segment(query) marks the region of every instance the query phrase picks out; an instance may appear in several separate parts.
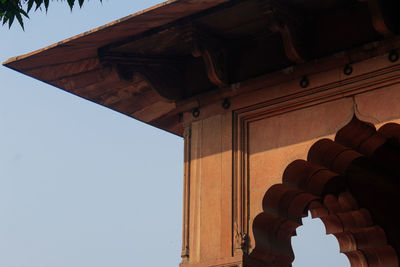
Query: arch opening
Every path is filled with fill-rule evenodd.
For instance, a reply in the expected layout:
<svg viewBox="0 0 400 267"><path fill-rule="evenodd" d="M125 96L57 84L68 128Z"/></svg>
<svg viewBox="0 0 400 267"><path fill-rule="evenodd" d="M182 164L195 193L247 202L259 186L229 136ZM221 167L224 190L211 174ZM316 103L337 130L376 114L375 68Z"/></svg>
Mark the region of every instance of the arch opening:
<svg viewBox="0 0 400 267"><path fill-rule="evenodd" d="M322 266L329 267L335 267L339 266L344 267L350 267L350 263L346 255L340 252L340 247L339 242L333 234L326 234L326 228L321 219L312 217L310 212L308 212L308 216L301 219L303 224L296 229L296 235L292 236L291 243L294 253L294 260L292 264L293 267L318 267Z"/></svg>

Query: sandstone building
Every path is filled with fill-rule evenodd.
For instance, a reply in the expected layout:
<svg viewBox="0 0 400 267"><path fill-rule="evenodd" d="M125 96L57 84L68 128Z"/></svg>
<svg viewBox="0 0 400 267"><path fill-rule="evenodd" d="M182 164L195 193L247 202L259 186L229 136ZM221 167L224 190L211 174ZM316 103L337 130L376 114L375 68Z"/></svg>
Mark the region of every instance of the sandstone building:
<svg viewBox="0 0 400 267"><path fill-rule="evenodd" d="M290 266L294 256L289 240L308 211L323 221L329 233L333 233L353 266L399 266L400 244L399 216L400 192L400 34L400 1L391 0L171 0L164 3L35 52L8 60L6 66L87 99L184 138L185 142L182 267Z"/></svg>

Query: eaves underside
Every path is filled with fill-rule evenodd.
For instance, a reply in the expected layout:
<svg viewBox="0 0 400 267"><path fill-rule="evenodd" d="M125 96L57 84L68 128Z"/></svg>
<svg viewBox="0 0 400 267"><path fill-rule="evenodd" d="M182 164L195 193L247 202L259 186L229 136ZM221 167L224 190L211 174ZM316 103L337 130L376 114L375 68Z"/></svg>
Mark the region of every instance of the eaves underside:
<svg viewBox="0 0 400 267"><path fill-rule="evenodd" d="M250 84L261 77L282 76L277 81L297 77L287 74L287 68L306 69L313 65L311 74L327 68L334 68L339 66L330 64L340 51L347 51L339 57L346 58L356 50L361 57L353 58L354 62L388 52L394 45L387 45L388 40L396 40L398 18L387 11L399 5L396 1L369 0L365 1L352 1L333 0L322 3L310 0L287 0L283 1L259 0L233 1L223 0L196 1L192 0L175 0L166 2L29 54L13 58L3 64L8 67L49 84L177 135L183 134L182 114L200 106L200 102L222 101L227 95L231 97L236 92L244 93L237 84ZM369 42L374 49L365 47Z"/></svg>

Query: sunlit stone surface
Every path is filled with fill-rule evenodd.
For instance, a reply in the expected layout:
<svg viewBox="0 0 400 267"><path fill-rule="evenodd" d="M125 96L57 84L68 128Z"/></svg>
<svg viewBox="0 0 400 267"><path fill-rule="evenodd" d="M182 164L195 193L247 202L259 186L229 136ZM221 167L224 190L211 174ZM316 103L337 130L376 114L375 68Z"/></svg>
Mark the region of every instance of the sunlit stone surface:
<svg viewBox="0 0 400 267"><path fill-rule="evenodd" d="M328 267L351 267L346 255L339 252L339 245L337 239L332 234L326 236L325 227L320 218L312 219L309 212L308 217L302 219L303 225L296 229L297 236L292 236L292 245L295 255L295 259L292 265L294 267L319 267L323 266Z"/></svg>

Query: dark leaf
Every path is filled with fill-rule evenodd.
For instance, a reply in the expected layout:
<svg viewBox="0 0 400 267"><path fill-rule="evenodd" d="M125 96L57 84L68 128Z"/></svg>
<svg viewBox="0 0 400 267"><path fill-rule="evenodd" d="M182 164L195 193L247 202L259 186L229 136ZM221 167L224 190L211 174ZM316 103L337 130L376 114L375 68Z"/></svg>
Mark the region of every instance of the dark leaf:
<svg viewBox="0 0 400 267"><path fill-rule="evenodd" d="M9 19L11 15L11 12L10 14L11 11L9 11L5 13L3 19L3 23L2 21L3 25L8 22Z"/></svg>
<svg viewBox="0 0 400 267"><path fill-rule="evenodd" d="M8 21L9 25L9 29L10 28L14 20L15 16L15 14L13 14L9 17Z"/></svg>
<svg viewBox="0 0 400 267"><path fill-rule="evenodd" d="M24 30L24 25L22 17L20 13L16 13L15 15L17 19L23 30Z"/></svg>
<svg viewBox="0 0 400 267"><path fill-rule="evenodd" d="M33 0L29 0L28 3L27 13L28 12L32 9L32 8L35 1Z"/></svg>
<svg viewBox="0 0 400 267"><path fill-rule="evenodd" d="M7 22L8 18L7 19L6 13L3 18L2 25L3 25Z"/></svg>
<svg viewBox="0 0 400 267"><path fill-rule="evenodd" d="M38 10L43 2L43 0L35 0L36 6L35 11Z"/></svg>
<svg viewBox="0 0 400 267"><path fill-rule="evenodd" d="M27 18L29 18L28 14L26 14L28 13L23 10L24 9L20 9L20 13L26 17Z"/></svg>
<svg viewBox="0 0 400 267"><path fill-rule="evenodd" d="M75 0L67 0L68 4L68 6L69 4L71 11L74 5Z"/></svg>
<svg viewBox="0 0 400 267"><path fill-rule="evenodd" d="M8 23L10 28L16 18L23 29L24 29L23 17L29 18L28 14L32 9L34 5L36 10L44 6L47 13L48 7L49 9L50 0L0 0L0 23L4 24ZM76 1L77 0L67 0L66 2L71 9L72 10ZM86 0L78 0L79 5L81 8ZM23 4L27 4L26 9L27 10L23 9ZM104 1L98 0L102 3ZM60 1L64 1L66 0L57 0Z"/></svg>

